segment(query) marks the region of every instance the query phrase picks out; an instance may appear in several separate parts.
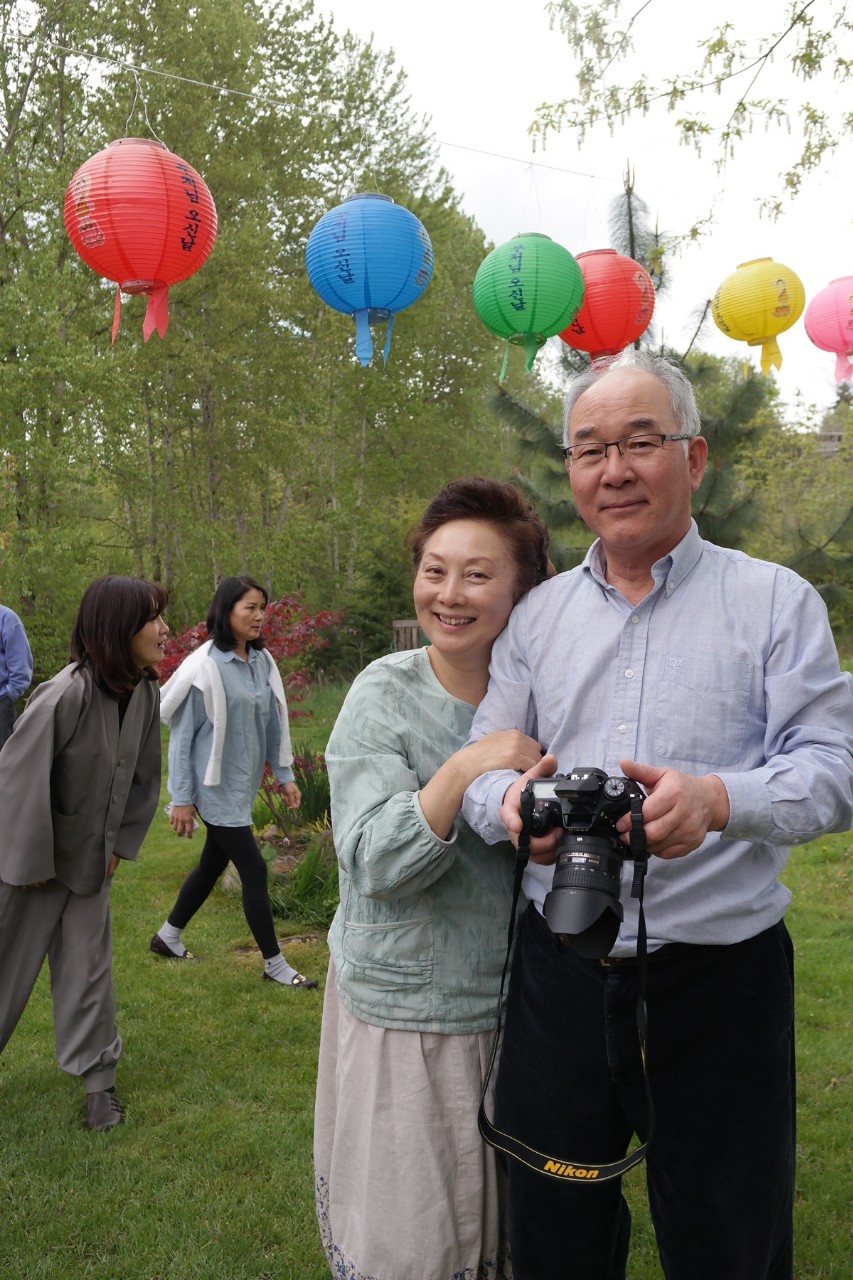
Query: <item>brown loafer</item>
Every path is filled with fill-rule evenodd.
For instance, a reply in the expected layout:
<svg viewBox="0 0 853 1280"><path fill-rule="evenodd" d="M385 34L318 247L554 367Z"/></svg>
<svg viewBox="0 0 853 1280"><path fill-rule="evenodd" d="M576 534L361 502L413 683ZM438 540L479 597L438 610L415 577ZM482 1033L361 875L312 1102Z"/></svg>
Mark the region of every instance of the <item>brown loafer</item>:
<svg viewBox="0 0 853 1280"><path fill-rule="evenodd" d="M149 944L149 950L159 957L181 961L186 960L196 960L196 957L191 952L186 949L182 955L175 954L158 934L154 934Z"/></svg>
<svg viewBox="0 0 853 1280"><path fill-rule="evenodd" d="M97 1131L106 1131L119 1124L123 1121L123 1113L113 1088L87 1093L86 1098L87 1113L86 1128Z"/></svg>

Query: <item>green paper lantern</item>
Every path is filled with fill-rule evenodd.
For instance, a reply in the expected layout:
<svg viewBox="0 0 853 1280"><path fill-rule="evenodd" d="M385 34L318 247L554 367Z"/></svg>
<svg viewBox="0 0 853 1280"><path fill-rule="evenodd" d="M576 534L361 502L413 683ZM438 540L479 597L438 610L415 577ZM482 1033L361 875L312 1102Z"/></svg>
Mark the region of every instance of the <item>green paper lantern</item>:
<svg viewBox="0 0 853 1280"><path fill-rule="evenodd" d="M572 322L583 303L584 283L580 268L571 253L545 235L526 232L494 250L482 262L476 274L472 289L474 306L481 320L489 330L510 343L523 346L526 354L526 369L530 371L538 351L548 338L561 332ZM508 353L507 345L500 377L502 383L506 372Z"/></svg>

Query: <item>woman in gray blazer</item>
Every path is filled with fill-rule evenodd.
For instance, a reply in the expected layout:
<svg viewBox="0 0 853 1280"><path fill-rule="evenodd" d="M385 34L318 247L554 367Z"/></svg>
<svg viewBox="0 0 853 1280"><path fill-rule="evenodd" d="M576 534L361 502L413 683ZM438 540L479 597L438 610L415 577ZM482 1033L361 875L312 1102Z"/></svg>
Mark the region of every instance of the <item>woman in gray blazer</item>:
<svg viewBox="0 0 853 1280"><path fill-rule="evenodd" d="M162 586L140 579L109 576L92 583L84 594L73 632L69 665L35 690L0 755L0 945L0 1052L15 1029L46 956L50 967L57 1059L62 1069L85 1080L88 1129L106 1130L121 1122L122 1112L115 1094L115 1075L123 1044L116 1025L111 963L110 886L120 859L135 860L156 808L160 787L159 693L156 668L168 630L160 615L168 599Z"/></svg>

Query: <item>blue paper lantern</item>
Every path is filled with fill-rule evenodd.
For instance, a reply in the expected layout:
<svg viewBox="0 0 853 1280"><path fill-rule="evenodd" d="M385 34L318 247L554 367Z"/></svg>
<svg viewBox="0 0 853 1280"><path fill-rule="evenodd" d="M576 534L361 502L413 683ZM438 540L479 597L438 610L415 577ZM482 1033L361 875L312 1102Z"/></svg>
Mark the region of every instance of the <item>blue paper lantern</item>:
<svg viewBox="0 0 853 1280"><path fill-rule="evenodd" d="M414 303L424 291L432 275L434 256L428 233L416 216L384 195L367 193L352 195L324 215L313 229L306 244L306 264L310 284L328 306L356 319L356 352L363 366L370 362L373 352L370 323L388 321L383 363L388 360L394 316Z"/></svg>

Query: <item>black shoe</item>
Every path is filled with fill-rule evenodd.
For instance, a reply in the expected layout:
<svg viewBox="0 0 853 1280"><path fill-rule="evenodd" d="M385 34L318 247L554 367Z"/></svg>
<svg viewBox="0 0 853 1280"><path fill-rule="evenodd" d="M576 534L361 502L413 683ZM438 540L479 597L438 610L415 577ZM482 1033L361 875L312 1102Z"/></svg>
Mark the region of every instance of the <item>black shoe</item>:
<svg viewBox="0 0 853 1280"><path fill-rule="evenodd" d="M90 1130L105 1131L123 1122L123 1113L113 1088L87 1093L86 1098L87 1113L86 1128Z"/></svg>
<svg viewBox="0 0 853 1280"><path fill-rule="evenodd" d="M152 938L149 945L149 950L156 955L163 958L178 960L196 960L197 958L190 952L186 950L180 955L173 952L159 934L155 934Z"/></svg>
<svg viewBox="0 0 853 1280"><path fill-rule="evenodd" d="M318 986L318 981L306 977L298 973L288 982L282 982L266 972L264 972L262 976L264 980L279 982L279 985L298 987L306 989L316 989Z"/></svg>

